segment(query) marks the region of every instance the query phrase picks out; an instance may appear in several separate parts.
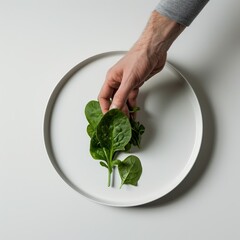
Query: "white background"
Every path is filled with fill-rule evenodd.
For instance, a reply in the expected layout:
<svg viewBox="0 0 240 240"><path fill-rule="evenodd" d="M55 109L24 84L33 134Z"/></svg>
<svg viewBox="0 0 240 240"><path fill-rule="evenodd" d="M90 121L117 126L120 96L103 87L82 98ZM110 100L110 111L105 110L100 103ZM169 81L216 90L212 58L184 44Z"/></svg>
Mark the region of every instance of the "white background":
<svg viewBox="0 0 240 240"><path fill-rule="evenodd" d="M43 121L45 109L52 90L66 72L82 60L97 53L114 50L128 50L142 31L158 0L128 0L114 1L110 0L94 1L71 0L59 1L13 0L6 1L0 0L0 161L0 239L6 240L19 239L29 240L62 239L137 239L141 240L146 239L239 239L240 196L239 187L240 149L239 145L240 99L239 88L240 64L240 2L236 0L222 1L212 0L190 26L180 36L169 51L168 60L178 67L192 84L199 98L203 111L205 127L202 149L196 164L189 176L175 191L157 202L146 206L131 208L118 208L102 206L88 200L70 188L59 176L51 164L45 149L43 137Z"/></svg>

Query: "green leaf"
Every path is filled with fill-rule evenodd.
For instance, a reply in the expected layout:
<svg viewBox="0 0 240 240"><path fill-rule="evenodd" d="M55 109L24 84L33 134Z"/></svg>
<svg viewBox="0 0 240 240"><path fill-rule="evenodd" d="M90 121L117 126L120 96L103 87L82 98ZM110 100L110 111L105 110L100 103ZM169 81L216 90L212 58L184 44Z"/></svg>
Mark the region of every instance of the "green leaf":
<svg viewBox="0 0 240 240"><path fill-rule="evenodd" d="M116 151L123 151L130 140L131 138L132 131L131 130L131 126L128 117L121 111L117 109L112 109L105 114L100 121L97 127L97 137L102 147L109 150L110 155L109 155L111 160L113 156Z"/></svg>
<svg viewBox="0 0 240 240"><path fill-rule="evenodd" d="M131 148L131 143L129 142L125 147L124 151L127 152L129 152Z"/></svg>
<svg viewBox="0 0 240 240"><path fill-rule="evenodd" d="M92 157L97 160L106 160L107 162L108 158L107 156L108 154L102 147L99 141L96 136L96 134L94 134L91 139L90 144L90 152Z"/></svg>
<svg viewBox="0 0 240 240"><path fill-rule="evenodd" d="M129 151L132 145L140 146L141 136L144 133L145 127L131 118L129 119L124 113L117 109L113 109L109 111L103 116L100 105L98 101L89 101L85 108L85 113L88 123L87 132L91 139L90 142L90 152L91 156L95 159L100 160L100 165L108 169L108 187L111 183L111 177L112 171L115 166L118 166L120 177L121 175L122 182L121 186L124 184L131 184L136 186L139 179L142 173L142 168L140 160L135 156L128 156L122 163L120 160L116 159L119 152L122 151ZM136 113L140 108L134 108L130 110L130 113Z"/></svg>
<svg viewBox="0 0 240 240"><path fill-rule="evenodd" d="M130 155L123 161L118 165L118 168L121 179L122 180L120 188L121 188L123 184L130 184L136 186L137 186L138 180L140 179L142 172L142 166L140 161L139 158L133 155Z"/></svg>
<svg viewBox="0 0 240 240"><path fill-rule="evenodd" d="M112 166L118 166L121 162L121 160L116 160L118 159L112 161Z"/></svg>
<svg viewBox="0 0 240 240"><path fill-rule="evenodd" d="M129 108L129 113L135 113L139 111L140 109L140 107L135 107L130 109Z"/></svg>
<svg viewBox="0 0 240 240"><path fill-rule="evenodd" d="M100 165L108 169L108 167L106 163L102 161L100 161Z"/></svg>
<svg viewBox="0 0 240 240"><path fill-rule="evenodd" d="M94 127L93 129L92 125L89 124L87 127L87 132L90 138L92 138L95 132Z"/></svg>
<svg viewBox="0 0 240 240"><path fill-rule="evenodd" d="M85 108L85 114L87 119L89 123L92 127L95 130L97 126L103 115L101 109L99 102L97 101L91 100L93 101L88 102Z"/></svg>
<svg viewBox="0 0 240 240"><path fill-rule="evenodd" d="M130 144L135 145L133 146L138 146L140 148L141 141L141 137L145 130L145 127L141 124L132 119L130 119L131 126L132 130L132 138L131 136Z"/></svg>

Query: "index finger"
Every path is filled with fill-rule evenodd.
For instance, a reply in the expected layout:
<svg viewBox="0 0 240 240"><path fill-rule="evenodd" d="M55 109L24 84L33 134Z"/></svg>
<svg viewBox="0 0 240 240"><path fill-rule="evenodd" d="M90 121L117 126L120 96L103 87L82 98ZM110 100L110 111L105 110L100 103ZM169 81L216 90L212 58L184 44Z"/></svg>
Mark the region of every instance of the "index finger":
<svg viewBox="0 0 240 240"><path fill-rule="evenodd" d="M102 87L98 96L98 99L101 109L104 115L109 109L111 104L111 101L110 101L113 95L114 91L114 89L110 86L109 85L106 80L104 84Z"/></svg>

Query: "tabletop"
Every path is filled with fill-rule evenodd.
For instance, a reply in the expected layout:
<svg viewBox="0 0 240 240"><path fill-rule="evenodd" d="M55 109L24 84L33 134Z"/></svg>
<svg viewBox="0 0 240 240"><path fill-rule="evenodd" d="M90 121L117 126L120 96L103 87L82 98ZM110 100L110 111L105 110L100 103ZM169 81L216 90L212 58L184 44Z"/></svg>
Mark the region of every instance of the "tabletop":
<svg viewBox="0 0 240 240"><path fill-rule="evenodd" d="M107 239L167 239L239 239L240 195L239 187L240 177L239 171L240 163L239 132L240 112L239 77L240 47L239 14L240 2L236 0L224 1L210 1L191 25L187 27L174 43L168 53L168 61L181 71L191 84L197 95L202 109L204 127L202 146L196 162L192 170L179 186L170 193L157 201L137 207L123 208L105 206L90 201L71 188L61 179L49 160L44 142L43 129L44 115L49 98L54 88L63 76L74 66L88 57L107 51L128 50L140 35L152 11L158 2L157 0L88 1L76 0L8 1L0 0L0 23L1 27L0 52L0 107L1 111L0 130L0 239L8 240L19 239Z"/></svg>

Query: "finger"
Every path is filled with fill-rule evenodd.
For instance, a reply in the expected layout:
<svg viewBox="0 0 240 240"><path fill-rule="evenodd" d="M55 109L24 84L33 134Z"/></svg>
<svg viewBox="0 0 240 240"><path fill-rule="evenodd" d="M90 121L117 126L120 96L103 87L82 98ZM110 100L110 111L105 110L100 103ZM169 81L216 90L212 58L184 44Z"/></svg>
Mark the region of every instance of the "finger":
<svg viewBox="0 0 240 240"><path fill-rule="evenodd" d="M129 95L129 97L127 103L129 110L133 110L136 106L137 108L137 97L139 92L139 88L134 88L136 89L133 89ZM130 116L134 119L136 118L136 112L130 112Z"/></svg>
<svg viewBox="0 0 240 240"><path fill-rule="evenodd" d="M110 108L117 108L122 110L125 104L126 104L130 94L132 90L135 86L134 83L134 79L130 76L127 78L123 79L118 89L114 95L112 100L112 104L111 104Z"/></svg>
<svg viewBox="0 0 240 240"><path fill-rule="evenodd" d="M101 109L104 115L109 109L111 104L110 99L112 98L114 91L114 90L107 82L107 80L102 87L99 94L98 99Z"/></svg>
<svg viewBox="0 0 240 240"><path fill-rule="evenodd" d="M136 88L132 90L129 95L128 99L127 103L128 101L128 105L130 109L130 110L135 108L137 105L137 98L139 91L139 90L140 89Z"/></svg>
<svg viewBox="0 0 240 240"><path fill-rule="evenodd" d="M129 118L130 115L128 106L125 104L122 109L122 112Z"/></svg>
<svg viewBox="0 0 240 240"><path fill-rule="evenodd" d="M122 86L122 84L119 89L118 89L113 97L112 103L110 107L110 109L111 109L115 108L120 109L122 110L126 103L128 98L129 93L129 89L125 89L125 87L121 87Z"/></svg>

